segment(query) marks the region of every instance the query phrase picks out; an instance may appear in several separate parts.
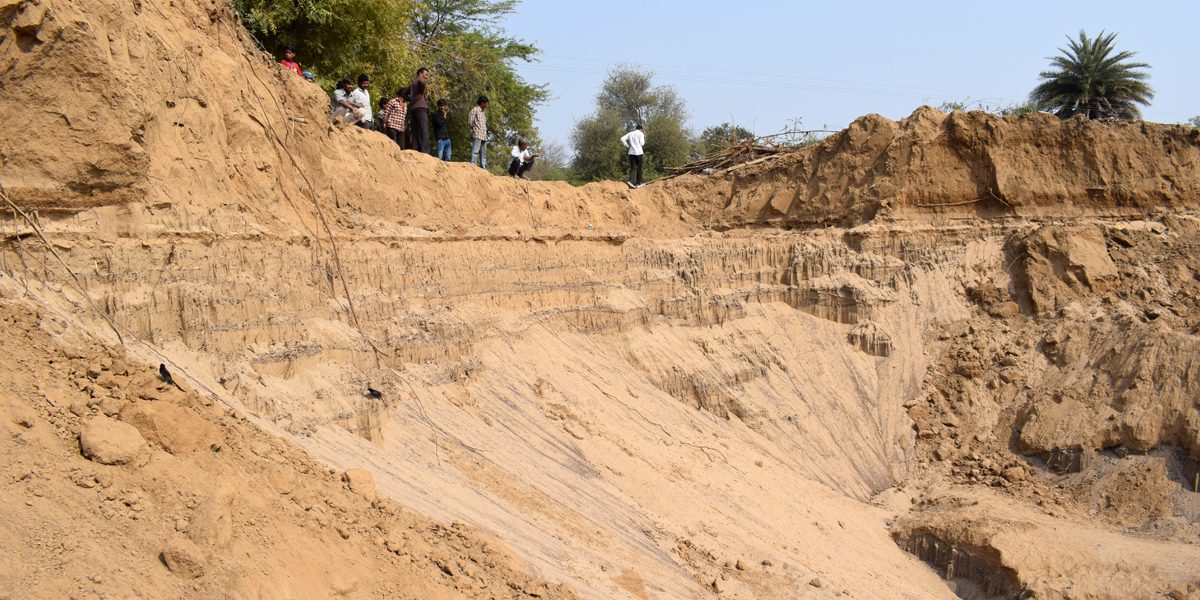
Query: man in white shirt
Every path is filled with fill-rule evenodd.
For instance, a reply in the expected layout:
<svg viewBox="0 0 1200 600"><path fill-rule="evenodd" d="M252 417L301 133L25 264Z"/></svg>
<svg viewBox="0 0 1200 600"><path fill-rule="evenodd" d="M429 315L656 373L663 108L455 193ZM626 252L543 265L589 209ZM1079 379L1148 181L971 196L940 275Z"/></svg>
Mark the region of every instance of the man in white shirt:
<svg viewBox="0 0 1200 600"><path fill-rule="evenodd" d="M373 129L373 117L372 106L370 101L369 88L370 82L368 76L364 74L360 74L358 78L358 87L351 92L348 99L361 107L361 115L355 124L360 127L367 129Z"/></svg>
<svg viewBox="0 0 1200 600"><path fill-rule="evenodd" d="M630 170L628 185L632 188L638 188L642 187L643 174L643 147L645 143L645 138L642 125L637 124L634 130L626 134L620 138L621 142L628 151Z"/></svg>
<svg viewBox="0 0 1200 600"><path fill-rule="evenodd" d="M350 99L354 89L354 82L347 78L343 78L338 83L333 95L332 104L332 117L336 121L347 124L355 124L361 117L361 106L354 102Z"/></svg>
<svg viewBox="0 0 1200 600"><path fill-rule="evenodd" d="M524 174L531 168L537 155L531 154L528 148L528 142L524 140L520 140L518 144L512 148L511 154L512 158L508 171L509 175L521 179L528 179Z"/></svg>

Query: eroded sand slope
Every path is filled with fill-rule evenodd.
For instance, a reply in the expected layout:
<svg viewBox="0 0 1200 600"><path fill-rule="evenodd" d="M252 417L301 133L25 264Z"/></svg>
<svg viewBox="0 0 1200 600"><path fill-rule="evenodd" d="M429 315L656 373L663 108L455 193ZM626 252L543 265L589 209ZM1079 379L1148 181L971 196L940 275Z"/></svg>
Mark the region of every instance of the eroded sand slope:
<svg viewBox="0 0 1200 600"><path fill-rule="evenodd" d="M616 185L526 184L397 149L382 136L326 124L324 94L257 54L225 4L41 0L0 4L3 127L1 184L28 219L9 209L0 267L12 362L4 369L9 461L2 498L20 511L0 535L0 595L25 596L460 597L729 598L857 597L1191 597L1200 594L1197 495L1190 486L1200 453L1195 341L1200 133L1183 127L918 112L900 123L869 115L815 148L711 177L683 177L631 192ZM123 465L103 465L80 455L79 438L102 417L133 426L148 445ZM191 522L211 496L228 506L223 546L193 539ZM177 448L152 415L179 410L208 424L203 440ZM188 539L207 567L185 580L159 553ZM352 468L368 470L381 498L373 499L338 478ZM189 392L171 391L153 376L158 362L169 363Z"/></svg>

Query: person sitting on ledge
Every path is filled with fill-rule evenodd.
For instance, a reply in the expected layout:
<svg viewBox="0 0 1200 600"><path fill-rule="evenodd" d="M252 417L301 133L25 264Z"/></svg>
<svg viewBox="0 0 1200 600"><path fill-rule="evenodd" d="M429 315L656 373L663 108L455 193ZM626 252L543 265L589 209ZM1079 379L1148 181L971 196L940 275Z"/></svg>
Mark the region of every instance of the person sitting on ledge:
<svg viewBox="0 0 1200 600"><path fill-rule="evenodd" d="M524 175L532 168L535 158L539 155L531 154L528 148L528 142L525 140L520 140L518 144L512 148L511 154L512 160L509 166L508 173L515 178L524 179L529 179Z"/></svg>
<svg viewBox="0 0 1200 600"><path fill-rule="evenodd" d="M361 116L354 124L361 128L372 130L374 129L374 120L369 92L370 82L369 77L364 74L360 74L358 78L358 87L352 90L349 95L349 100L360 107Z"/></svg>
<svg viewBox="0 0 1200 600"><path fill-rule="evenodd" d="M315 79L315 75L307 71L303 71L299 65L295 60L296 56L295 46L288 45L283 48L283 57L279 62L284 68L309 81Z"/></svg>

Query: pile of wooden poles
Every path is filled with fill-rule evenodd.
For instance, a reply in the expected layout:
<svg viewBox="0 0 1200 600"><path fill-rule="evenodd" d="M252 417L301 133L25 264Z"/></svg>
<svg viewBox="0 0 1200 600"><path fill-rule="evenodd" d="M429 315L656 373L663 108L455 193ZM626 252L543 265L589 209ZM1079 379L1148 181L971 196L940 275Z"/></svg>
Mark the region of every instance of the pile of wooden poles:
<svg viewBox="0 0 1200 600"><path fill-rule="evenodd" d="M833 133L827 130L814 130L801 132L786 132L731 144L717 153L679 167L667 167L667 173L662 179L666 179L689 173L709 175L751 165L770 161L795 151L799 148L794 145L782 145L771 143L771 141L785 135L806 134L822 132Z"/></svg>
<svg viewBox="0 0 1200 600"><path fill-rule="evenodd" d="M718 153L681 166L667 169L669 173L666 177L673 177L689 173L704 174L709 174L752 162L759 162L776 157L791 150L790 148L757 144L754 140L729 145Z"/></svg>

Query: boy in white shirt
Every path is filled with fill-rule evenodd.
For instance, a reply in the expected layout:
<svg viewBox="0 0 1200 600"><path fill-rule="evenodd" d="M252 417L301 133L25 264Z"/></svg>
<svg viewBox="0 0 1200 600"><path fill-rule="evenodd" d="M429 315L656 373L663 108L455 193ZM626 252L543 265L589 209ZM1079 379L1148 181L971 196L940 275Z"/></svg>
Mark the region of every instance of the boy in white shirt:
<svg viewBox="0 0 1200 600"><path fill-rule="evenodd" d="M620 138L621 142L628 151L630 170L629 179L626 183L632 188L638 188L642 187L643 170L643 147L645 143L645 138L642 125L637 124L634 130L626 134Z"/></svg>
<svg viewBox="0 0 1200 600"><path fill-rule="evenodd" d="M369 92L370 82L368 76L364 74L360 74L358 78L358 87L349 93L349 100L361 107L361 112L358 121L354 124L365 129L374 129L373 116Z"/></svg>
<svg viewBox="0 0 1200 600"><path fill-rule="evenodd" d="M534 159L539 155L531 154L528 148L528 142L525 140L520 140L518 144L512 148L511 154L512 158L508 171L509 175L521 179L528 179L524 174L534 165Z"/></svg>

